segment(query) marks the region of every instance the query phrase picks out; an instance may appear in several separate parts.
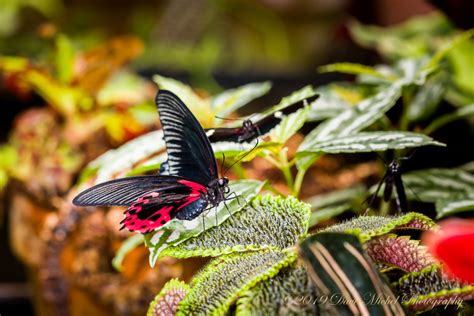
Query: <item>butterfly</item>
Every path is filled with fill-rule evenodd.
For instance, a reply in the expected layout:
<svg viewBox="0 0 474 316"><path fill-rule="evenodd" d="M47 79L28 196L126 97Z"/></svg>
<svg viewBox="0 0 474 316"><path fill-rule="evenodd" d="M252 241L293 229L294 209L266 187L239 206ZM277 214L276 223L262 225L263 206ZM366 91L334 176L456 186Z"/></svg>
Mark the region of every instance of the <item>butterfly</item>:
<svg viewBox="0 0 474 316"><path fill-rule="evenodd" d="M406 157L401 157L397 159L392 159L388 164L384 161L386 166L386 170L384 175L380 181L377 187L375 192L370 199L369 205L367 210L371 208L383 184L385 184L384 189L383 196L384 202L389 202L395 188L395 201L399 212L404 213L408 213L408 202L404 184L402 178L402 169L399 161L405 160L409 160L414 155L416 151L415 151ZM416 196L416 193L412 191L415 196ZM379 156L382 160L383 158Z"/></svg>
<svg viewBox="0 0 474 316"><path fill-rule="evenodd" d="M278 125L285 116L295 112L304 106L304 105L313 103L320 95L316 95L309 98L301 100L287 106L280 110L278 110L271 114L265 116L261 119L254 123L249 119L245 119L240 127L230 128L218 128L206 129L206 134L211 142L211 143L224 141L229 142L235 142L242 143L251 141L258 137L263 136L272 130L277 125Z"/></svg>
<svg viewBox="0 0 474 316"><path fill-rule="evenodd" d="M226 199L226 195L230 191L227 177L218 178L217 164L211 145L203 129L194 116L182 101L170 91L160 90L156 97L156 102L162 127L168 155L168 175L155 175L121 178L98 184L80 193L72 202L77 206L103 206L122 205L129 206L125 212L122 228L143 233L148 233L162 226L174 218L182 220L192 220L208 209L215 207Z"/></svg>
<svg viewBox="0 0 474 316"><path fill-rule="evenodd" d="M248 119L244 120L241 127L229 128L218 128L204 129L211 143L226 141L224 142L235 142L240 143L252 141L258 137L263 136L272 130L277 125L280 123L284 116L288 115L295 112L302 107L315 101L320 95L316 95L309 98L300 100L264 117L255 123ZM168 161L164 161L160 167L159 174L165 175L169 173L169 168Z"/></svg>

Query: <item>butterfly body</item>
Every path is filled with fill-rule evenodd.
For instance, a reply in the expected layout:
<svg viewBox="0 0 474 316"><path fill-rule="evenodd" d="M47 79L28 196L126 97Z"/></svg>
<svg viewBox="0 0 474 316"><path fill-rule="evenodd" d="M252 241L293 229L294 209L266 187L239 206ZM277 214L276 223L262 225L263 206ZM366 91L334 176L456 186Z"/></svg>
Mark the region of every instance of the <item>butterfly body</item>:
<svg viewBox="0 0 474 316"><path fill-rule="evenodd" d="M129 206L126 210L122 228L143 233L148 233L162 226L174 218L181 220L191 220L225 200L225 194L229 193L228 178L218 178L217 166L213 151L205 132L192 114L177 96L168 91L161 90L157 95L156 102L161 121L168 154L168 175L158 175L130 177L113 180L96 185L80 193L72 202L77 205L88 206L99 206L124 205Z"/></svg>

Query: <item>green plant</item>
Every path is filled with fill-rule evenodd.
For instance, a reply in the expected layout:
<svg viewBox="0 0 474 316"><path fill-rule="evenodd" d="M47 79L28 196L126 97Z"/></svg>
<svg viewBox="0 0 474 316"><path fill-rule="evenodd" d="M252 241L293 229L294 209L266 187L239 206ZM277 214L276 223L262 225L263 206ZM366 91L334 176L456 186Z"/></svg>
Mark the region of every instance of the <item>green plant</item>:
<svg viewBox="0 0 474 316"><path fill-rule="evenodd" d="M320 94L317 101L287 116L258 144L213 143L217 159L224 154L233 171L231 190L242 197L228 203L228 209L223 205L192 221L172 220L157 231L139 237L133 236L120 249L113 264L118 268L129 250L144 243L150 252L150 264L154 265L159 258L168 256L177 258L210 257L210 262L188 284L172 279L151 303L148 315L173 314L213 315L304 314L353 314L355 307L361 313L402 315L409 311L420 312L449 305L468 305L467 301L474 297L474 285L445 276L439 262L429 254L418 238L419 231L435 231L437 227L433 220L421 213L410 213L393 216L398 211L383 202L368 216L361 216L339 223L337 218L347 210L359 215L364 210L361 202L375 190L362 184L306 199L309 204L298 200L307 173L323 155L329 155L394 151L395 158L403 157L408 150L426 146L446 146L429 136L451 121L466 118L473 114L474 105L463 101L470 99L468 94L452 96L458 82L451 79L458 75L448 63L454 51L470 42L472 30L453 37L441 47L424 48L419 56L394 56L392 64L372 67L347 63L327 65L320 71L337 71L356 75L355 81L338 83L316 88L309 86L295 92L267 111L256 115L255 119L301 99ZM434 204L438 218L474 209L474 186L473 167L471 163L458 168L418 170L403 174L409 200L417 199ZM165 145L159 130L144 135L96 159L83 172L82 183L98 183L118 176L156 172L165 158ZM180 82L157 75L154 79L160 88L173 91L189 106L204 127L224 125L216 116L229 116L252 100L268 92L270 85L266 83L246 85L214 96L201 96ZM258 159L266 160L280 172L291 197L266 182L247 179L247 172ZM306 122L316 122L317 126L303 138L294 154L288 150L298 132ZM449 113L436 117L436 110L444 101L452 103ZM355 305L331 302L328 298L336 296L355 300ZM395 117L386 114L394 107L400 107L401 114ZM328 219L331 224L319 228ZM275 194L262 195L262 191Z"/></svg>

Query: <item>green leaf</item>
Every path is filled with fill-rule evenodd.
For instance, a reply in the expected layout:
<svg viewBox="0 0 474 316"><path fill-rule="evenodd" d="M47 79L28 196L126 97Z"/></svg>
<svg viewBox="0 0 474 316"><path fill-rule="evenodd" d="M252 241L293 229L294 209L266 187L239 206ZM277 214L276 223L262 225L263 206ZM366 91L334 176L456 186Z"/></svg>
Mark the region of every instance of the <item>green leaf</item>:
<svg viewBox="0 0 474 316"><path fill-rule="evenodd" d="M425 202L435 202L439 200L445 200L462 195L466 195L474 193L474 175L459 168L446 169L438 168L433 168L431 169L419 170L403 174L402 179L404 184L408 189L406 192L409 199L420 199Z"/></svg>
<svg viewBox="0 0 474 316"><path fill-rule="evenodd" d="M192 88L177 80L158 75L154 75L153 80L159 87L161 89L170 91L177 95L191 111L195 115L199 122L205 126L207 126L212 122L213 116L211 111L211 107L209 101L203 99L198 96L192 89Z"/></svg>
<svg viewBox="0 0 474 316"><path fill-rule="evenodd" d="M189 239L175 246L171 246L163 250L160 256L170 256L180 258L186 258L198 256L209 257L214 257L235 252L252 251L265 249L282 250L294 246L307 231L310 214L309 205L305 204L290 196L285 199L279 197L267 196L263 197L257 196L252 203L220 225L207 230L199 236Z"/></svg>
<svg viewBox="0 0 474 316"><path fill-rule="evenodd" d="M235 216L237 212L241 211L245 205L242 197L248 202L259 193L265 183L255 180L240 180L238 181L231 181L229 185L231 192L235 192L235 195L242 196L239 200L233 199L225 203L221 203L215 208L190 221L180 220L174 219L169 222L156 231L145 235L145 241L146 245L149 249L150 253L149 261L151 266L153 267L161 252L168 247L177 245L192 237L198 236L206 230L220 225L228 219L231 215Z"/></svg>
<svg viewBox="0 0 474 316"><path fill-rule="evenodd" d="M425 84L421 86L414 96L412 101L409 105L408 110L408 117L411 122L415 122L427 119L429 117L434 113L441 101L443 97L447 87L447 77L440 73L433 77L427 80Z"/></svg>
<svg viewBox="0 0 474 316"><path fill-rule="evenodd" d="M298 152L303 152L310 148L314 143L336 137L349 136L369 126L382 117L396 102L400 96L401 92L401 84L395 83L390 86L382 90L374 96L362 101L356 106L341 113L337 116L324 122L317 127L306 136L303 142L298 148Z"/></svg>
<svg viewBox="0 0 474 316"><path fill-rule="evenodd" d="M310 227L339 215L346 211L351 209L354 204L359 200L362 200L366 193L366 188L362 185L357 185L349 188L320 195L312 197L305 201L311 205L312 212L310 222Z"/></svg>
<svg viewBox="0 0 474 316"><path fill-rule="evenodd" d="M470 104L462 107L455 111L441 116L433 120L423 132L427 134L432 134L436 130L447 124L459 119L461 119L474 116L474 104Z"/></svg>
<svg viewBox="0 0 474 316"><path fill-rule="evenodd" d="M465 300L469 300L474 298L474 286L462 283L458 281L450 279L442 272L439 265L432 265L418 272L413 272L405 275L396 282L396 287L404 305L408 306L411 311L421 311L433 308L440 305L456 304Z"/></svg>
<svg viewBox="0 0 474 316"><path fill-rule="evenodd" d="M339 232L353 234L359 237L363 241L367 241L374 237L387 234L397 229L408 229L429 230L437 225L428 217L419 213L412 212L403 215L387 217L379 216L362 216L356 217L348 221L333 225L321 230L321 232Z"/></svg>
<svg viewBox="0 0 474 316"><path fill-rule="evenodd" d="M56 59L55 57L57 77L61 83L67 83L72 79L74 70L74 63L75 53L72 41L68 37L63 34L59 34L56 39Z"/></svg>
<svg viewBox="0 0 474 316"><path fill-rule="evenodd" d="M278 104L266 110L261 113L253 114L252 119L253 121L257 121L274 114L279 111L280 111L289 106L302 100L313 96L316 94L314 88L309 85L295 91L291 94L281 99Z"/></svg>
<svg viewBox="0 0 474 316"><path fill-rule="evenodd" d="M366 242L365 247L367 253L371 258L375 262L400 269L406 272L420 271L426 267L436 263L436 261L427 251L426 247L420 244L419 240L413 240L408 236L398 236L394 234L387 234L382 236L376 237Z"/></svg>
<svg viewBox="0 0 474 316"><path fill-rule="evenodd" d="M163 139L163 133L161 129L156 131L153 131L138 137L126 143L119 148L110 150L100 156L89 164L86 168L93 168L97 169L97 176L94 183L100 183L115 178L117 175L125 173L133 168L135 164L154 154L158 153L165 150L165 143Z"/></svg>
<svg viewBox="0 0 474 316"><path fill-rule="evenodd" d="M287 116L285 116L277 126L274 127L270 133L270 140L283 144L291 137L298 132L305 123L307 119L311 107L307 106Z"/></svg>
<svg viewBox="0 0 474 316"><path fill-rule="evenodd" d="M364 132L349 136L335 137L330 139L317 142L312 142L304 151L300 151L299 154L303 155L308 153L329 153L333 154L340 153L351 153L364 152L385 151L391 149L399 149L431 145L440 146L445 146L445 145L434 140L430 137L419 133L391 131L389 132Z"/></svg>
<svg viewBox="0 0 474 316"><path fill-rule="evenodd" d="M295 252L258 251L258 252L239 253L227 255L217 258L212 261L198 274L193 279L191 283L191 290L179 304L177 315L225 315L233 303L244 293L258 283L274 276L283 268L288 266L296 260L297 256Z"/></svg>
<svg viewBox="0 0 474 316"><path fill-rule="evenodd" d="M235 315L239 316L252 315L317 315L317 305L312 302L316 299L316 294L308 279L308 275L305 269L300 266L284 268L274 277L269 280L261 282L252 288L242 293L237 303L237 307Z"/></svg>
<svg viewBox="0 0 474 316"><path fill-rule="evenodd" d="M361 95L357 93L353 92L353 85L349 86L344 86L341 84L332 84L318 87L315 91L320 96L317 100L311 104L311 110L308 116L308 121L319 121L331 118L350 108L355 103L360 102Z"/></svg>
<svg viewBox="0 0 474 316"><path fill-rule="evenodd" d="M124 259L127 254L136 248L144 243L144 240L143 235L139 234L135 234L124 241L120 247L112 261L112 266L118 271L122 271L122 264Z"/></svg>
<svg viewBox="0 0 474 316"><path fill-rule="evenodd" d="M235 89L227 90L215 96L211 100L211 107L213 111L217 116L222 117L226 117L240 108L253 100L266 94L270 91L272 84L268 82L256 83L252 83L244 85ZM216 118L213 120L218 123L220 119Z"/></svg>
<svg viewBox="0 0 474 316"><path fill-rule="evenodd" d="M316 287L321 298L326 298L326 300L319 300L323 309L327 310L328 315L405 315L404 311L385 279L380 275L371 261L365 253L360 242L356 236L339 233L319 233L306 239L300 246L300 251L310 278ZM333 300L338 297L345 300L346 304L338 304Z"/></svg>
<svg viewBox="0 0 474 316"><path fill-rule="evenodd" d="M179 302L183 299L190 290L190 288L187 284L182 281L176 279L172 279L166 283L159 293L150 304L147 314L147 316L152 316L175 315L176 311L177 311Z"/></svg>
<svg viewBox="0 0 474 316"><path fill-rule="evenodd" d="M462 195L456 198L452 197L446 200L442 199L436 201L436 210L438 219L444 217L449 216L468 211L474 211L474 191L466 195Z"/></svg>
<svg viewBox="0 0 474 316"><path fill-rule="evenodd" d="M318 68L319 72L338 72L356 75L365 75L378 78L384 80L388 82L392 81L396 79L396 77L386 76L386 74L379 72L376 68L360 64L350 63L334 63L336 64L331 64L323 66Z"/></svg>

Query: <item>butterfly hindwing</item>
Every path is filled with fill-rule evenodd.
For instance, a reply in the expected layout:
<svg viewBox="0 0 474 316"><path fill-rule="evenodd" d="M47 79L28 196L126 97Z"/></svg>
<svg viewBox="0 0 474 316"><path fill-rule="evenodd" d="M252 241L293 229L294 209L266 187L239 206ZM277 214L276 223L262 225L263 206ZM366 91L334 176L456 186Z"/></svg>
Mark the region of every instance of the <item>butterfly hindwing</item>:
<svg viewBox="0 0 474 316"><path fill-rule="evenodd" d="M179 179L173 187L167 188L160 191L151 191L143 195L126 210L122 228L126 228L131 231L138 231L142 233L146 233L154 230L162 226L174 218L190 220L196 217L204 211L208 204L206 197L207 192L207 188L200 184L187 180Z"/></svg>
<svg viewBox="0 0 474 316"><path fill-rule="evenodd" d="M169 174L178 176L192 180L196 182L207 184L216 179L217 179L217 166L211 145L203 129L193 115L180 99L171 92L164 90L160 90L156 98L156 102L164 134L168 156Z"/></svg>

